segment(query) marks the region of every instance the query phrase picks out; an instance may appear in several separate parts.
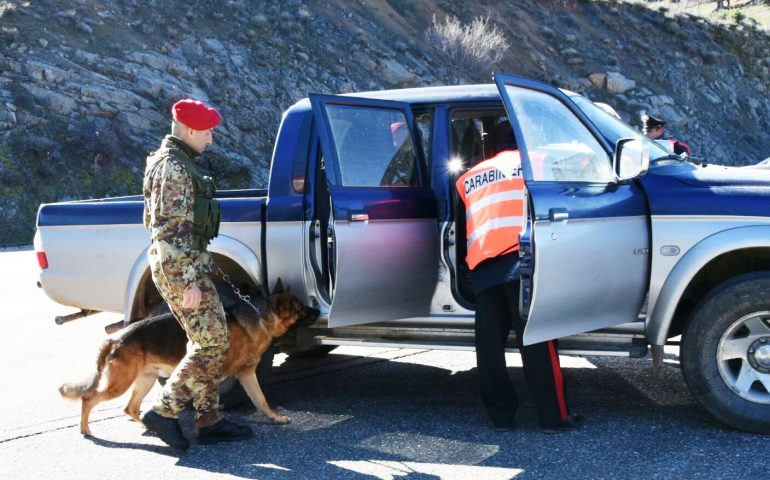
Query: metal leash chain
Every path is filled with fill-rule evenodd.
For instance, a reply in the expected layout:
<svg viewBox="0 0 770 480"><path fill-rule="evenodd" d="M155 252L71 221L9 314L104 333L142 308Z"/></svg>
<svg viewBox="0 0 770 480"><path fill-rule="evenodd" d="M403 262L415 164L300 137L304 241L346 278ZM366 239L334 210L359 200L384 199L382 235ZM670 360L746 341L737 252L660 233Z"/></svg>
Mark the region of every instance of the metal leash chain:
<svg viewBox="0 0 770 480"><path fill-rule="evenodd" d="M255 305L251 302L251 297L247 294L245 295L241 293L239 287L238 289L230 279L229 275L223 272L221 268L217 266L219 273L224 281L232 288L234 293L244 302L250 306L257 314L258 316L262 317L262 312L260 308Z"/></svg>

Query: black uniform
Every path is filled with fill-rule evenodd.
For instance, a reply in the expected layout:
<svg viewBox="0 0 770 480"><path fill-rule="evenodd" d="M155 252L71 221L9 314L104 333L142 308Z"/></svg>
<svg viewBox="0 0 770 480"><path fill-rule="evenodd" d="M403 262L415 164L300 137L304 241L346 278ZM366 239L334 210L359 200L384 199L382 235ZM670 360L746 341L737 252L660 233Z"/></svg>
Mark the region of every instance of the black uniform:
<svg viewBox="0 0 770 480"><path fill-rule="evenodd" d="M519 404L518 397L507 371L505 359L505 345L512 326L514 330L522 359L525 377L534 397L540 425L545 428L559 427L569 422L570 417L565 397L562 374L555 342L551 341L522 346L524 323L519 314L519 254L515 252L483 261L471 272L476 293L475 338L478 373L482 400L495 427L504 428L511 427Z"/></svg>

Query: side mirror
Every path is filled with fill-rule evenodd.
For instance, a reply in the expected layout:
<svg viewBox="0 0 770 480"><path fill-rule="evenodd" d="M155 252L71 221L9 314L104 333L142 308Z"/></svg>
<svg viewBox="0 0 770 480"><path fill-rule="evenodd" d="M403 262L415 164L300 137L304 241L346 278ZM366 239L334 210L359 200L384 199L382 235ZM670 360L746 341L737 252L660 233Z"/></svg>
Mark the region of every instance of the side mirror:
<svg viewBox="0 0 770 480"><path fill-rule="evenodd" d="M648 146L644 144L642 140L629 138L618 140L615 151L615 156L613 161L615 174L620 181L636 178L646 172L649 166L649 160L650 154Z"/></svg>

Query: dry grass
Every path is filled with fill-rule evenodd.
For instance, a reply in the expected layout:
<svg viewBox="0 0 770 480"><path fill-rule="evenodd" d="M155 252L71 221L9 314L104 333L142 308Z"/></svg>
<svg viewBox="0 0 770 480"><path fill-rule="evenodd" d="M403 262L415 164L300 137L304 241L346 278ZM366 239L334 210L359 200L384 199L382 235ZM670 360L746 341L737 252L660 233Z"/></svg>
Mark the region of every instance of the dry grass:
<svg viewBox="0 0 770 480"><path fill-rule="evenodd" d="M456 18L451 16L446 16L443 21L438 21L434 13L431 29L427 33L428 40L449 56L458 66L470 70L479 69L487 69L501 60L509 46L507 39L501 30L489 23L489 17L478 17L468 24L464 24Z"/></svg>
<svg viewBox="0 0 770 480"><path fill-rule="evenodd" d="M4 18L4 17L13 13L16 11L17 7L14 3L7 1L0 1L0 19Z"/></svg>

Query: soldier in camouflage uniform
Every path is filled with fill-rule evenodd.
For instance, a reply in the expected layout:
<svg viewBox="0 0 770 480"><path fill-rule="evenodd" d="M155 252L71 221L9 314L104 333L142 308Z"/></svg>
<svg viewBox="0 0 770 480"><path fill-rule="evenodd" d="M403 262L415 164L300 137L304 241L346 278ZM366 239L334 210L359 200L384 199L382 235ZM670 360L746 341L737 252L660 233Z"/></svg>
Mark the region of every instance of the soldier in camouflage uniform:
<svg viewBox="0 0 770 480"><path fill-rule="evenodd" d="M187 353L167 382L157 403L141 418L146 426L168 444L179 449L190 447L179 426L178 416L191 400L196 413L198 443L238 440L249 437L252 433L250 428L224 420L218 394L222 363L229 347L227 326L223 307L210 277L217 269L206 246L219 230L219 206L214 198L215 188L212 178L202 175L194 161L212 142L212 129L222 121L217 111L200 102L187 99L173 105L172 134L164 138L159 149L148 156L143 186L145 200L144 225L151 231L152 243L148 253L153 282L188 336Z"/></svg>

